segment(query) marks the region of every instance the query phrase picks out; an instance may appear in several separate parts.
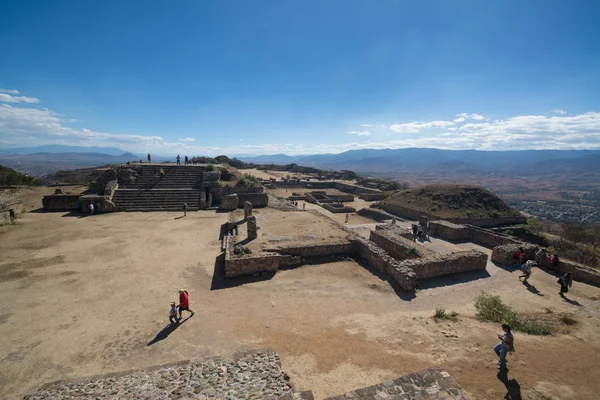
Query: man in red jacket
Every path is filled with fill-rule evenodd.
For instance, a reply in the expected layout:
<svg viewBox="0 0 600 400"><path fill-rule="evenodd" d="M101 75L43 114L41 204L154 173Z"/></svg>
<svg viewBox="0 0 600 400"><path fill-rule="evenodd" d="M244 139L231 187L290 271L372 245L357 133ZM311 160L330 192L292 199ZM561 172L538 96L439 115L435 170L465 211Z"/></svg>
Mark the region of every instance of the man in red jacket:
<svg viewBox="0 0 600 400"><path fill-rule="evenodd" d="M180 302L179 307L179 318L181 321L182 315L182 311L186 311L190 312L193 317L194 313L189 307L189 296L187 291L183 289L180 289L179 292L180 297L179 302Z"/></svg>

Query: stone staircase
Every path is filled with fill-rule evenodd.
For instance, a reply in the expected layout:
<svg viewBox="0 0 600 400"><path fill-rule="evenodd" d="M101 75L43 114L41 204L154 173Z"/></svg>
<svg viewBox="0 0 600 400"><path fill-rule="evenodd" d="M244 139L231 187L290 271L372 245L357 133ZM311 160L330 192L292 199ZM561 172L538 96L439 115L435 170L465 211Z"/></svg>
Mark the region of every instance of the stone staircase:
<svg viewBox="0 0 600 400"><path fill-rule="evenodd" d="M201 188L202 180L202 175L206 168L197 166L185 166L150 164L139 165L138 175L135 182L121 185L115 192L112 201L119 210L128 211L182 211L183 204L187 203L188 211L196 211L200 209L202 192ZM164 176L159 178L158 174L161 167L164 171Z"/></svg>
<svg viewBox="0 0 600 400"><path fill-rule="evenodd" d="M192 189L199 188L202 181L202 175L206 168L197 166L176 166L172 165L164 166L165 165L141 164L139 174L135 182L123 186L123 188L130 189ZM163 178L158 176L158 172L162 167L165 173Z"/></svg>

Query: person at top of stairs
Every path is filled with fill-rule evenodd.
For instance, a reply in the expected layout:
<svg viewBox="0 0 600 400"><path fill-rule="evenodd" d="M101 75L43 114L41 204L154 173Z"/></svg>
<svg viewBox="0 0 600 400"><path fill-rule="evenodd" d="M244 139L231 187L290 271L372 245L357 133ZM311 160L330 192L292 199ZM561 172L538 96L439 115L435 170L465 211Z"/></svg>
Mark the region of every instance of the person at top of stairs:
<svg viewBox="0 0 600 400"><path fill-rule="evenodd" d="M181 159L179 153L176 158L177 165L180 165L180 161Z"/></svg>

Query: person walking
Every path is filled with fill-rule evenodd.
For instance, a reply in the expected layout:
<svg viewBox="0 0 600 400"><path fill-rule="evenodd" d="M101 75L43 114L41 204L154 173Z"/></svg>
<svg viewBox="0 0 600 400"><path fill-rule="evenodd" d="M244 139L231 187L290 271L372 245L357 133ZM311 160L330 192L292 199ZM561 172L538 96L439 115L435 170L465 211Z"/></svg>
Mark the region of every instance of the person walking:
<svg viewBox="0 0 600 400"><path fill-rule="evenodd" d="M561 288L559 294L560 296L564 297L564 294L568 292L570 287L572 286L572 277L571 273L567 273L557 281L561 286Z"/></svg>
<svg viewBox="0 0 600 400"><path fill-rule="evenodd" d="M502 324L501 326L504 332L503 336L499 334L497 336L501 341L494 347L494 351L495 351L499 358L499 369L507 369L506 360L507 353L514 351L514 337L511 331L511 327L506 324Z"/></svg>
<svg viewBox="0 0 600 400"><path fill-rule="evenodd" d="M181 159L179 153L176 158L176 161L177 165L180 165L180 161Z"/></svg>
<svg viewBox="0 0 600 400"><path fill-rule="evenodd" d="M348 223L349 219L349 216L348 212L345 216L345 223Z"/></svg>
<svg viewBox="0 0 600 400"><path fill-rule="evenodd" d="M183 208L184 218L187 214L187 203L184 203L183 206Z"/></svg>
<svg viewBox="0 0 600 400"><path fill-rule="evenodd" d="M189 295L187 291L183 289L180 289L179 292L180 297L179 302L179 318L181 321L182 315L182 311L187 311L191 313L190 317L194 315L194 313L190 308Z"/></svg>
<svg viewBox="0 0 600 400"><path fill-rule="evenodd" d="M177 323L178 321L177 314L178 316L178 308L175 302L171 302L171 307L169 315L169 320L172 325Z"/></svg>
<svg viewBox="0 0 600 400"><path fill-rule="evenodd" d="M535 264L535 262L531 260L528 260L523 266L523 274L519 276L519 280L521 280L521 278L524 278L522 282L526 285L527 281L531 275L532 269L532 268Z"/></svg>

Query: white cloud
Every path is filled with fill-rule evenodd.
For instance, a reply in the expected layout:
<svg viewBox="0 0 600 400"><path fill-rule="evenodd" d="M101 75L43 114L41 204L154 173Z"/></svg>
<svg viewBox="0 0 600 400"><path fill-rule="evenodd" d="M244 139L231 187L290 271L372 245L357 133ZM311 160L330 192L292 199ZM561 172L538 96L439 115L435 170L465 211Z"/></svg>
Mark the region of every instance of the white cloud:
<svg viewBox="0 0 600 400"><path fill-rule="evenodd" d="M362 127L369 128L373 126L372 124L361 124L360 126Z"/></svg>
<svg viewBox="0 0 600 400"><path fill-rule="evenodd" d="M18 90L6 89L0 89L0 93L5 93L14 95L19 94L19 92Z"/></svg>
<svg viewBox="0 0 600 400"><path fill-rule="evenodd" d="M460 113L455 116L459 118L457 118L452 121L456 123L460 123L464 122L469 119L478 120L483 120L486 118L483 116L475 113L471 114L465 113Z"/></svg>
<svg viewBox="0 0 600 400"><path fill-rule="evenodd" d="M4 147L20 147L26 142L37 145L48 144L61 144L91 146L112 146L135 152L150 152L162 154L202 155L269 154L284 153L292 155L299 154L337 153L349 150L371 148L375 149L413 147L429 147L447 149L507 150L522 149L600 149L600 111L576 115L525 115L496 120L481 121L480 115L463 113L456 115L457 119L464 118L468 123L458 125L450 121L415 122L390 125L391 131L399 133L422 133L397 140L387 140L398 136L379 141L371 141L366 137L351 143L265 143L245 144L234 138L220 146L207 147L194 144L194 138L184 137L173 143L157 135L124 134L99 132L88 129L78 129L65 125L76 120L47 109L32 107L23 107L18 104L0 104L0 144ZM357 136L372 136L369 130L348 132ZM446 128L441 132L434 130L427 132L431 128Z"/></svg>
<svg viewBox="0 0 600 400"><path fill-rule="evenodd" d="M561 109L555 109L551 111L554 112L552 113L563 115L567 113L567 112Z"/></svg>
<svg viewBox="0 0 600 400"><path fill-rule="evenodd" d="M0 102L17 103L38 103L39 99L31 97L21 96L14 96L10 94L6 93L0 93Z"/></svg>
<svg viewBox="0 0 600 400"><path fill-rule="evenodd" d="M445 128L454 125L454 123L450 121L433 121L429 122L415 122L399 124L393 124L389 128L397 133L417 133L424 129L439 128Z"/></svg>
<svg viewBox="0 0 600 400"><path fill-rule="evenodd" d="M348 133L352 135L363 136L369 136L370 134L370 132L368 131L351 131Z"/></svg>

